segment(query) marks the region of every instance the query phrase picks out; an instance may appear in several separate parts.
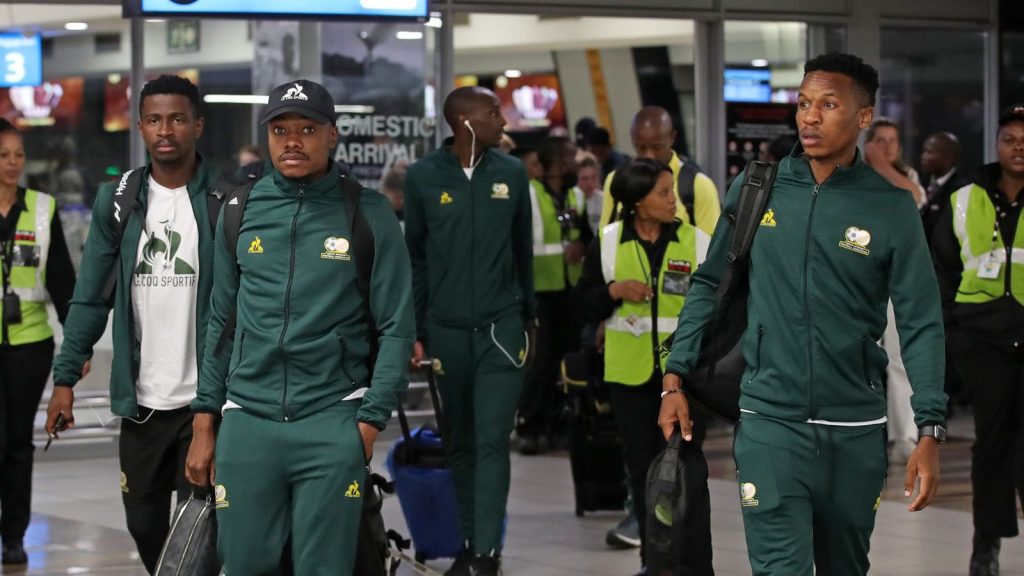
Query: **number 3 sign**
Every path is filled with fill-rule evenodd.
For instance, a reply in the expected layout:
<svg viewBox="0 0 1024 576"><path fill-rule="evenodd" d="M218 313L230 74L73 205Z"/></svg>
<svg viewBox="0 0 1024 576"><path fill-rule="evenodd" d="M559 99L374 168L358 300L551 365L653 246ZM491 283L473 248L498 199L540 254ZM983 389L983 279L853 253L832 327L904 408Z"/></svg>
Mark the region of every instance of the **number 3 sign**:
<svg viewBox="0 0 1024 576"><path fill-rule="evenodd" d="M0 34L0 86L4 87L17 86L35 86L42 83L42 65L41 40L39 35L25 36L18 34Z"/></svg>

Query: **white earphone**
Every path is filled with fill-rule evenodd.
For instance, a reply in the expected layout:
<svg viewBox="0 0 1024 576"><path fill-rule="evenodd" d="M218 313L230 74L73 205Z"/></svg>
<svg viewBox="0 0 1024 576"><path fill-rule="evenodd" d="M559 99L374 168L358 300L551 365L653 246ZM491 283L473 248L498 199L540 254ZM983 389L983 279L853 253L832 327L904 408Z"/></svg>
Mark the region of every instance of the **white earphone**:
<svg viewBox="0 0 1024 576"><path fill-rule="evenodd" d="M472 137L471 146L471 152L470 167L473 167L475 164L475 131L472 126L469 120L467 118L463 123L471 133Z"/></svg>

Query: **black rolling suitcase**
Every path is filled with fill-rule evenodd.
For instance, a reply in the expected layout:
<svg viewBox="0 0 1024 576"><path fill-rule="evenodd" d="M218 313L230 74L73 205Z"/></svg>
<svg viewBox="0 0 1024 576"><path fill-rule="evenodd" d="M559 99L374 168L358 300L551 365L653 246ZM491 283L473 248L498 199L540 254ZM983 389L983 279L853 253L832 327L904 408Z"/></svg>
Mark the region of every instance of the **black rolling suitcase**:
<svg viewBox="0 0 1024 576"><path fill-rule="evenodd" d="M606 510L623 511L626 494L625 477L622 447L611 408L609 393L600 376L600 358L593 350L568 353L562 362L562 376L571 413L570 438L570 459L575 495L575 514L580 517L586 512Z"/></svg>

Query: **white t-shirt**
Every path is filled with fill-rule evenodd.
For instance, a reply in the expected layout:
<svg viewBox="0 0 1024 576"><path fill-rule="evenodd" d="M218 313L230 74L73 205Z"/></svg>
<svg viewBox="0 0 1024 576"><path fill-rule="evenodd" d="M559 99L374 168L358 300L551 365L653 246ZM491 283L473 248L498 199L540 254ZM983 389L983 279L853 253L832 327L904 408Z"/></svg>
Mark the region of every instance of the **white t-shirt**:
<svg viewBox="0 0 1024 576"><path fill-rule="evenodd" d="M140 368L136 388L138 405L159 410L176 409L188 405L196 393L198 378L196 346L196 306L198 289L199 249L198 229L187 188L167 189L150 177L146 220L139 246L132 282L132 297L136 338L140 341Z"/></svg>

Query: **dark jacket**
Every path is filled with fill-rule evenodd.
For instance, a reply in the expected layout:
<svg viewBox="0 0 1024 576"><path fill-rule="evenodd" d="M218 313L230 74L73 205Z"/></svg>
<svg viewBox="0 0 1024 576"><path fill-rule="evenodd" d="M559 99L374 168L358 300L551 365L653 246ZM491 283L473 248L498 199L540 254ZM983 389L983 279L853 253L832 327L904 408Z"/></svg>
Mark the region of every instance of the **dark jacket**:
<svg viewBox="0 0 1024 576"><path fill-rule="evenodd" d="M979 341L1017 351L1024 342L1024 308L1013 296L1004 296L987 303L957 303L955 299L960 285L963 266L960 254L961 248L953 227L953 209L948 204L935 228L932 238L932 250L936 277L938 281L946 328L952 339L953 348L963 352L960 345L975 341ZM987 191L994 204L1008 215L999 221L1003 239L1014 239L1021 212L1021 206L1013 206L996 186L1001 174L1001 169L998 162L984 166L973 178L973 182Z"/></svg>
<svg viewBox="0 0 1024 576"><path fill-rule="evenodd" d="M357 272L352 253L360 249L348 243L352 239L337 167L333 164L326 177L304 186L274 170L257 182L249 196L236 245L227 246L221 217L215 241L215 281L211 301L212 309L197 397L192 406L195 411L219 412L228 399L261 418L279 421L297 420L323 409L363 387L369 386L355 419L383 429L408 382L406 366L412 353L413 336L412 297L409 260L397 221L385 196L364 188L360 201L360 211L374 233L374 260L370 290L370 307L379 336L377 356L371 382L368 361L370 349L363 299L357 287ZM237 309L237 322L232 350L214 353L231 311Z"/></svg>
<svg viewBox="0 0 1024 576"><path fill-rule="evenodd" d="M471 328L484 325L511 314L532 318L536 316L532 266L532 232L529 184L525 169L519 160L492 149L487 151L477 165L470 182L457 156L445 146L410 166L405 181L405 235L412 263L418 339L427 341L427 321L454 328Z"/></svg>
<svg viewBox="0 0 1024 576"><path fill-rule="evenodd" d="M113 305L113 356L110 387L112 413L119 416L137 417L136 386L140 360L140 343L135 337L133 308L130 288L147 202L150 167L147 163L144 169L141 188L138 194L139 209L130 216L125 225L119 254L114 246L115 232L112 207L115 183L108 183L99 190L93 208L93 215L68 318L65 322L60 353L54 361L53 378L55 385L73 386L80 380L82 365L93 356L93 347L106 330L109 313ZM187 186L199 235L199 257L196 335L198 361L201 367L209 313L209 298L213 274L213 234L209 224L207 196L215 181L215 177L207 163L200 158L194 176ZM104 288L111 269L116 266L119 274L113 304L104 297Z"/></svg>
<svg viewBox="0 0 1024 576"><path fill-rule="evenodd" d="M780 163L772 194L751 250L748 325L741 344L748 367L742 379L740 408L771 417L799 421L863 422L883 418L887 413L884 377L888 359L877 343L886 327L887 301L893 299L903 359L914 392L912 403L918 424L945 422L944 365L944 339L939 299L926 243L912 194L893 186L862 162L859 152L852 167L839 167L822 185L816 183L800 146ZM674 340L667 371L685 377L696 366L702 335L711 317L715 290L723 272L732 236L730 218L720 218L706 261L697 271ZM727 198L727 213L734 214L743 177L735 180Z"/></svg>
<svg viewBox="0 0 1024 576"><path fill-rule="evenodd" d="M951 195L962 187L971 183L969 179L961 173L960 169L955 169L949 179L936 190L934 194L928 194L925 203L920 209L926 236L930 243L936 226L949 205Z"/></svg>

